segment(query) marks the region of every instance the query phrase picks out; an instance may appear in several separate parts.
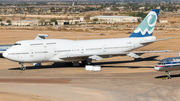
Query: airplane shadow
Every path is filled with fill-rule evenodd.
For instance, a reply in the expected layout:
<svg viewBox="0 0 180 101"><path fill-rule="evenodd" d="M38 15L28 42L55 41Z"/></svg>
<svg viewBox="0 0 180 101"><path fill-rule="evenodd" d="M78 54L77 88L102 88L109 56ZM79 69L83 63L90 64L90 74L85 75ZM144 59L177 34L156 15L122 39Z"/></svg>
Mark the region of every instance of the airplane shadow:
<svg viewBox="0 0 180 101"><path fill-rule="evenodd" d="M0 58L5 58L1 55L3 54L0 54Z"/></svg>
<svg viewBox="0 0 180 101"><path fill-rule="evenodd" d="M39 66L28 66L25 68L29 70L38 69L44 69L57 68L77 68L70 65L65 65L65 63L55 63L51 65ZM20 70L20 66L16 68L10 68L7 70Z"/></svg>
<svg viewBox="0 0 180 101"><path fill-rule="evenodd" d="M101 66L101 68L110 68L108 67L117 68L153 68L155 67L148 66L144 67L146 66Z"/></svg>
<svg viewBox="0 0 180 101"><path fill-rule="evenodd" d="M44 69L57 68L68 68L64 66L60 63L59 64L58 62L59 66L55 65L51 65L41 66L29 66L25 68L29 70L38 69ZM18 68L10 68L7 70L20 70L20 67L16 67ZM69 68L70 68L70 67L69 66Z"/></svg>
<svg viewBox="0 0 180 101"><path fill-rule="evenodd" d="M169 77L167 75L163 75L161 76L154 77L157 79ZM180 74L173 74L175 75L171 75L171 79L172 78L180 77Z"/></svg>
<svg viewBox="0 0 180 101"><path fill-rule="evenodd" d="M137 60L122 61L118 61L104 62L100 62L92 63L92 65L98 65L107 64L111 64L126 63L134 62L145 61L160 61L155 59L156 58L160 56L151 56L153 57L141 58ZM43 69L58 68L77 68L72 66L73 65L65 65L65 63L54 63L53 65L39 66L29 66L25 68L30 70L37 69ZM102 68L109 67L124 68L124 67L127 68L154 68L152 67L135 66L102 66ZM16 67L18 68L10 68L7 70L20 70L20 67ZM77 67L81 67L83 68L86 66L81 65Z"/></svg>
<svg viewBox="0 0 180 101"><path fill-rule="evenodd" d="M99 62L93 63L93 65L97 65L108 64L112 64L125 63L139 62L142 61L161 61L154 58L160 57L158 56L152 56L150 57L144 58L140 58L137 60L121 61L117 61L105 62Z"/></svg>

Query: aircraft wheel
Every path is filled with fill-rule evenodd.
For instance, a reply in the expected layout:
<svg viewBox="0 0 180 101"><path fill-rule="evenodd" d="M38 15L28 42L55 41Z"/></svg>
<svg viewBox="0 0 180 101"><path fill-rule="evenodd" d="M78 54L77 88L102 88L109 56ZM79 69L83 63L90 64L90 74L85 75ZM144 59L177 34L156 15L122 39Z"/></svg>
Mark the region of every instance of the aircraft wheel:
<svg viewBox="0 0 180 101"><path fill-rule="evenodd" d="M71 62L67 62L66 61L65 66L73 66L73 63Z"/></svg>

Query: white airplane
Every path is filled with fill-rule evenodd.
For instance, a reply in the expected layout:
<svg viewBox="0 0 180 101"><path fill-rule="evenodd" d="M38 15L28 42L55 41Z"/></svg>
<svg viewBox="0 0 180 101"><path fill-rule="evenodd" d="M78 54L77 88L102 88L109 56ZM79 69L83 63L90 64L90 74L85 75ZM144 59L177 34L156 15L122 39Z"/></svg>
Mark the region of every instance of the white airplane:
<svg viewBox="0 0 180 101"><path fill-rule="evenodd" d="M152 36L157 19L159 11L159 9L153 9L146 17L130 36L126 38L107 39L87 40L79 40L73 41L75 40L55 39L44 39L49 35L43 34L38 34L36 38L33 40L28 40L20 41L16 42L13 46L8 49L3 53L3 57L4 57L10 60L18 62L21 64L21 69L25 70L26 68L24 64L25 63L36 63L33 65L40 65L40 63L45 62L72 62L74 67L75 66L79 66L79 64L80 60L83 64L91 64L93 59L94 60L100 60L104 58L107 58L115 56L122 56L126 55L135 58L135 59L140 57L139 56L145 53L158 52L168 52L168 50L160 51L150 51L132 52L129 51L148 45L157 41L172 39L170 38L156 40L156 36Z"/></svg>
<svg viewBox="0 0 180 101"><path fill-rule="evenodd" d="M180 70L180 51L179 53L179 57L175 57L167 58L160 60L156 66L153 68L157 71L164 71L169 75L167 75L169 79L171 79L170 72L171 71Z"/></svg>

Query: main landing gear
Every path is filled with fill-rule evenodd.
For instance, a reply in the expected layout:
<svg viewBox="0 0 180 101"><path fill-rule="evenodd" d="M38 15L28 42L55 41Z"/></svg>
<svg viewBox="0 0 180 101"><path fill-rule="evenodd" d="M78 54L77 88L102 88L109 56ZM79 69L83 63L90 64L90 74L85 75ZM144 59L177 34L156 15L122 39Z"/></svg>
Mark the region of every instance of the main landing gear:
<svg viewBox="0 0 180 101"><path fill-rule="evenodd" d="M18 63L21 65L20 69L24 71L26 70L26 65L25 67L24 63Z"/></svg>
<svg viewBox="0 0 180 101"><path fill-rule="evenodd" d="M166 71L168 78L169 79L171 79L170 72L171 71Z"/></svg>
<svg viewBox="0 0 180 101"><path fill-rule="evenodd" d="M81 61L83 66L89 65L92 64L92 59L88 59L84 61Z"/></svg>

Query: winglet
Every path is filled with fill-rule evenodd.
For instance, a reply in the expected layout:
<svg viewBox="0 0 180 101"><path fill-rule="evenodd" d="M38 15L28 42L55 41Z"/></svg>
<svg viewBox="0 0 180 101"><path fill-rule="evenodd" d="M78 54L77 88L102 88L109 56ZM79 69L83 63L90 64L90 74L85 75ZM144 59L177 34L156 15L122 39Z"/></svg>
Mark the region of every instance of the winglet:
<svg viewBox="0 0 180 101"><path fill-rule="evenodd" d="M160 9L154 9L150 11L150 12L144 19L140 24L129 37L129 38L134 37L143 37L152 36L154 29L157 19Z"/></svg>
<svg viewBox="0 0 180 101"><path fill-rule="evenodd" d="M34 40L40 40L44 39L50 35L46 34L38 34Z"/></svg>

